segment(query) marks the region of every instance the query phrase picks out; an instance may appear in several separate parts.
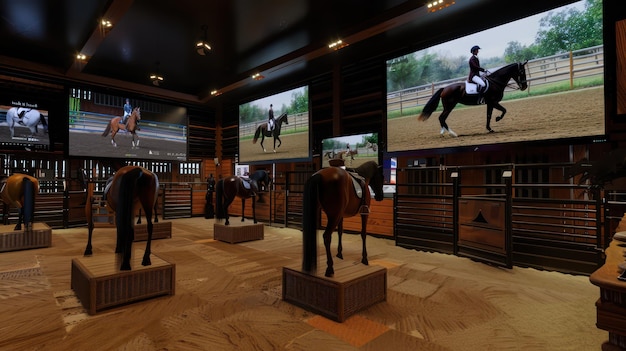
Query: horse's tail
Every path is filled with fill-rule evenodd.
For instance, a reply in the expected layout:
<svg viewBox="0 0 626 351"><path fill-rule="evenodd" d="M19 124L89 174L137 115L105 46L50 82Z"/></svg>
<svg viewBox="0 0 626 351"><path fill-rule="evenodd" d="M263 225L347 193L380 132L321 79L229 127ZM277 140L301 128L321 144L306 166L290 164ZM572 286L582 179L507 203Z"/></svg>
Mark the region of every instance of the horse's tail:
<svg viewBox="0 0 626 351"><path fill-rule="evenodd" d="M254 136L253 140L253 144L257 144L256 143L261 133L262 125L259 125L256 130Z"/></svg>
<svg viewBox="0 0 626 351"><path fill-rule="evenodd" d="M426 121L436 109L438 107L441 95L443 88L441 88L435 92L428 102L427 102L418 118L419 121Z"/></svg>
<svg viewBox="0 0 626 351"><path fill-rule="evenodd" d="M317 266L317 235L318 213L318 200L321 177L319 174L315 174L306 181L304 189L303 204L303 217L302 221L303 239L303 253L302 270L305 272L312 272Z"/></svg>
<svg viewBox="0 0 626 351"><path fill-rule="evenodd" d="M103 137L107 136L110 133L111 129L111 123L108 123L103 133L102 134Z"/></svg>
<svg viewBox="0 0 626 351"><path fill-rule="evenodd" d="M221 179L216 183L216 218L219 219L224 219L225 217L225 213L223 203L224 181L225 180Z"/></svg>
<svg viewBox="0 0 626 351"><path fill-rule="evenodd" d="M121 176L122 178L119 183L118 197L115 210L115 214L118 236L122 236L126 240L130 240L131 243L134 239L134 232L132 223L134 215L134 197L138 180L143 176L143 172L141 168L133 168Z"/></svg>
<svg viewBox="0 0 626 351"><path fill-rule="evenodd" d="M25 228L28 229L28 228L32 229L32 225L34 221L35 203L36 189L34 182L30 178L24 177L23 180L23 191L24 195L23 214L23 219Z"/></svg>
<svg viewBox="0 0 626 351"><path fill-rule="evenodd" d="M48 124L43 114L40 113L40 122L41 122L43 127L46 132L48 131Z"/></svg>

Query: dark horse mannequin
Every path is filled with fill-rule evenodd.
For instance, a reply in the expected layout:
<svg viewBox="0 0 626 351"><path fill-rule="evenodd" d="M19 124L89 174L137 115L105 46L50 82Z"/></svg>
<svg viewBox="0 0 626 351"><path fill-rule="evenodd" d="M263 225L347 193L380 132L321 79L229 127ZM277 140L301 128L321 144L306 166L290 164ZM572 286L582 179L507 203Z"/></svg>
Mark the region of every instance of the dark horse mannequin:
<svg viewBox="0 0 626 351"><path fill-rule="evenodd" d="M11 205L18 209L18 222L13 230L22 230L21 224L24 223L24 230L28 232L32 231L34 224L35 196L39 191L39 183L37 179L31 176L24 174L16 173L8 177L5 176L0 179L0 199L4 205L3 212L4 216L3 223L8 225L8 216Z"/></svg>
<svg viewBox="0 0 626 351"><path fill-rule="evenodd" d="M264 152L267 152L263 144L265 137L274 137L274 152L276 152L276 148L281 146L282 142L279 136L281 132L282 123L289 124L288 121L287 114L283 113L278 117L275 118L275 125L272 131L267 131L267 123L263 123L257 127L253 140L253 144L255 144L260 136L261 140L260 144ZM279 143L277 147L276 145L277 139Z"/></svg>
<svg viewBox="0 0 626 351"><path fill-rule="evenodd" d="M514 80L522 91L527 88L527 83L525 69L526 62L522 63L519 62L507 65L497 70L485 77L488 83L488 87L483 96L487 107L487 113L486 128L490 133L494 132L490 126L491 119L494 108L503 112L500 116L496 117L496 121L500 121L506 113L506 109L498 103L503 99L504 90L511 78ZM467 105L478 105L477 94L467 94L465 90L465 82L449 85L436 91L428 102L427 102L418 118L421 121L426 121L437 108L441 99L444 110L439 117L441 129L440 134L443 135L446 131L451 135L455 137L458 135L450 129L445 120L458 102Z"/></svg>
<svg viewBox="0 0 626 351"><path fill-rule="evenodd" d="M242 199L242 210L241 221L244 222L245 201L248 197L252 199L253 222L257 224L255 207L256 203L256 197L260 190L264 189L268 190L271 182L271 178L265 170L259 170L252 174L249 181L234 175L221 179L217 182L216 189L216 219L225 219L225 225L230 225L229 221L228 208L235 198L238 197Z"/></svg>
<svg viewBox="0 0 626 351"><path fill-rule="evenodd" d="M159 183L158 178L155 174L144 168L136 166L124 166L117 171L105 191L107 205L115 212L115 221L117 229L117 239L115 253L123 254L120 270L131 270L130 262L132 246L134 239L134 227L132 222L135 214L135 207L140 205L144 210L147 222L148 238L142 262L143 266L151 265L150 255L151 251L151 242L153 230L152 212L155 207L158 196ZM88 242L84 254L86 256L92 256L93 215L91 205L92 200L88 198L85 209L88 222Z"/></svg>
<svg viewBox="0 0 626 351"><path fill-rule="evenodd" d="M362 243L362 263L368 265L366 245L367 223L371 198L369 186L374 190L376 201L382 201L384 197L383 188L383 176L382 167L377 165L375 161L369 161L356 168L345 170L339 167L327 167L313 174L305 184L303 203L303 272L311 272L316 269L317 261L317 230L319 211L320 207L326 214L328 221L323 236L327 259L326 277L334 276L333 262L330 248L332 232L337 228L339 239L338 252L337 257L342 258L342 245L341 241L344 217L353 217L360 213L362 225L361 233ZM357 181L359 185L355 186L351 172L358 174Z"/></svg>

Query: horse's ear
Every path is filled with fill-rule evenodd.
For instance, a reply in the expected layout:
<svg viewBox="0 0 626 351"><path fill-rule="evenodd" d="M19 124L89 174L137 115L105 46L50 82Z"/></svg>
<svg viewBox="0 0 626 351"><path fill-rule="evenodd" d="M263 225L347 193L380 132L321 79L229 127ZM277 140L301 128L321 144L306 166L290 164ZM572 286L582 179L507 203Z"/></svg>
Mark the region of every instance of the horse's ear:
<svg viewBox="0 0 626 351"><path fill-rule="evenodd" d="M524 61L523 65L525 65L529 62L528 61L529 60Z"/></svg>

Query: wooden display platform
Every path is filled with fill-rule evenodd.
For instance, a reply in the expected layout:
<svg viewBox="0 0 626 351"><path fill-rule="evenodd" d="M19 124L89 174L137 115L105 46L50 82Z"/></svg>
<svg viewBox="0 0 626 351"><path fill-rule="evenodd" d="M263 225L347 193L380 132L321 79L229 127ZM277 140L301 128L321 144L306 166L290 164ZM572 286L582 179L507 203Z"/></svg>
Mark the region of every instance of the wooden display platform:
<svg viewBox="0 0 626 351"><path fill-rule="evenodd" d="M34 223L32 231L25 234L23 230L18 231L14 230L15 224L0 226L0 252L15 251L29 249L51 247L51 229L46 223Z"/></svg>
<svg viewBox="0 0 626 351"><path fill-rule="evenodd" d="M135 250L131 259L132 271L119 271L120 262L116 254L102 254L98 256L76 258L72 259L71 276L71 287L89 314L93 315L107 309L163 295L175 295L175 265L165 261L152 253L150 266L141 266L144 250Z"/></svg>
<svg viewBox="0 0 626 351"><path fill-rule="evenodd" d="M236 243L255 240L264 240L264 225L260 223L255 224L233 223L236 221L231 221L231 223L227 226L220 223L214 223L214 239L230 243Z"/></svg>
<svg viewBox="0 0 626 351"><path fill-rule="evenodd" d="M336 321L342 322L355 313L382 301L386 301L387 279L387 269L379 266L367 266L357 262L345 262L337 259L334 266L335 276L330 278L324 276L327 264L319 261L317 271L313 274L303 273L301 267L283 267L283 300Z"/></svg>
<svg viewBox="0 0 626 351"><path fill-rule="evenodd" d="M172 237L172 221L164 222L153 223L153 232L152 239L163 239ZM146 241L148 236L147 229L147 225L144 219L142 224L135 224L134 229L134 241Z"/></svg>

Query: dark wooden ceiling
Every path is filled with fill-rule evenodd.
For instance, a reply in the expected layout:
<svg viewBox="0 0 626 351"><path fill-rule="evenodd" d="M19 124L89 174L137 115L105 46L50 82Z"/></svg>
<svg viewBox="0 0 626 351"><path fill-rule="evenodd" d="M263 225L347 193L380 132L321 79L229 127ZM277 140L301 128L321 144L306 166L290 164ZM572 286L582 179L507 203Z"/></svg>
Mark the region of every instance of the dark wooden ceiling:
<svg viewBox="0 0 626 351"><path fill-rule="evenodd" d="M266 89L269 94L275 85L291 80L303 79L314 72L331 70L333 59L354 60L417 48L570 2L566 0L532 0L525 3L490 0L457 0L455 5L431 14L427 12L424 1L402 0L357 1L353 0L245 0L220 1L176 0L0 0L0 67L9 72L33 72L55 79L85 83L194 103L209 104L213 98L210 91L217 90L233 100L242 99L253 90ZM202 25L207 25L207 38L214 49L204 57L196 53L195 42L204 35ZM328 42L339 38L343 39L351 45L337 52L327 49ZM157 70L165 79L159 87L152 85L148 76ZM99 23L103 17L111 20L113 27L104 31ZM89 56L85 63L77 62L75 56L79 51ZM251 80L250 75L256 71L267 77L260 81Z"/></svg>

